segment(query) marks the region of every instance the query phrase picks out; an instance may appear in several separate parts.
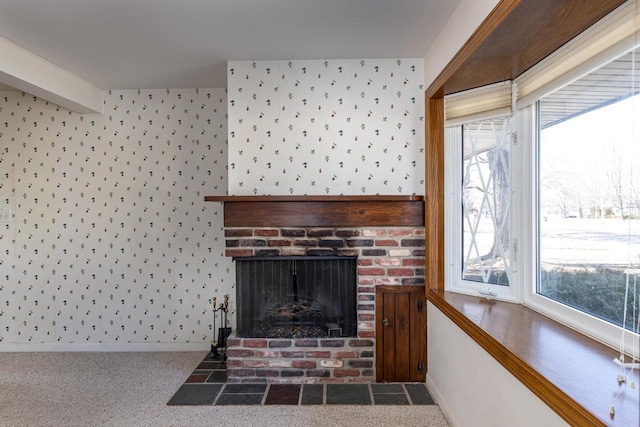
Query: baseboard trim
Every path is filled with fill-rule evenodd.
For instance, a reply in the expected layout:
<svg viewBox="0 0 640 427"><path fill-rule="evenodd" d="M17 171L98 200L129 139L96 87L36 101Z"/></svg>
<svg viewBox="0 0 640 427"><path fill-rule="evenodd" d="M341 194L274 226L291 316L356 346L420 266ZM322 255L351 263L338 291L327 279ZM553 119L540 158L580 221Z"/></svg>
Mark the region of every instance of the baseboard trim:
<svg viewBox="0 0 640 427"><path fill-rule="evenodd" d="M426 384L431 397L435 400L450 426L455 427L459 427L460 424L455 417L441 393L429 374L427 372L426 379Z"/></svg>
<svg viewBox="0 0 640 427"><path fill-rule="evenodd" d="M211 345L208 341L200 343L10 343L4 344L0 343L0 352L168 352L191 351L202 351L209 350Z"/></svg>

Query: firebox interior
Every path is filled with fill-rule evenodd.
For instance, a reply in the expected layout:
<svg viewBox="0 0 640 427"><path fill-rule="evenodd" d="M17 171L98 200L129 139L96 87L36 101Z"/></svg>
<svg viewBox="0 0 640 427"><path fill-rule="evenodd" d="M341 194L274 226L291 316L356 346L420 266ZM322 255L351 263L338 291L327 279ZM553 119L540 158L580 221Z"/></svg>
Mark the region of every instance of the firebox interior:
<svg viewBox="0 0 640 427"><path fill-rule="evenodd" d="M299 257L249 257L235 258L238 302L237 309L237 337L276 338L356 337L357 333L356 300L356 257L328 256L301 256Z"/></svg>

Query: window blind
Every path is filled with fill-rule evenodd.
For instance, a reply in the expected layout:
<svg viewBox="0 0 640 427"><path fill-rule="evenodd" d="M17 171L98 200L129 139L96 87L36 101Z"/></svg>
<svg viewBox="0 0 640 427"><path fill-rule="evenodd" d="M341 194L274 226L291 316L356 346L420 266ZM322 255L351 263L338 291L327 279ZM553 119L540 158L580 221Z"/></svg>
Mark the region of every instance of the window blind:
<svg viewBox="0 0 640 427"><path fill-rule="evenodd" d="M630 0L619 7L608 15L552 54L515 79L518 94L516 104L517 109L523 108L559 88L574 81L616 57L625 54L634 48L638 42L637 34L640 29L640 0Z"/></svg>
<svg viewBox="0 0 640 427"><path fill-rule="evenodd" d="M506 81L445 96L445 126L454 126L479 120L493 118L506 115L511 115L512 109L512 100L511 81Z"/></svg>

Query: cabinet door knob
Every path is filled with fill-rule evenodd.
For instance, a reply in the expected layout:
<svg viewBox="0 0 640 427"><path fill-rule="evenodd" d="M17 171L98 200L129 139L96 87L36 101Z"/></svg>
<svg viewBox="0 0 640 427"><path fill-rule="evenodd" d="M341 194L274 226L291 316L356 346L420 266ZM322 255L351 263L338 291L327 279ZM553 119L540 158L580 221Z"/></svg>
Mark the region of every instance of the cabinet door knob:
<svg viewBox="0 0 640 427"><path fill-rule="evenodd" d="M384 318L382 322L383 322L384 326L392 326L392 325L388 318Z"/></svg>

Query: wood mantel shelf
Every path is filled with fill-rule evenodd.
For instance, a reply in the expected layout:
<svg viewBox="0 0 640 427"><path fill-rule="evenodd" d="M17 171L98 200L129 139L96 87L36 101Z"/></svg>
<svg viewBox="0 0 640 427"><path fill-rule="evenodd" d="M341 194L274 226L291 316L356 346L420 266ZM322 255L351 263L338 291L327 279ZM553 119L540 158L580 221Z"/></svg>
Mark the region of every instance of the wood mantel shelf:
<svg viewBox="0 0 640 427"><path fill-rule="evenodd" d="M424 196L412 194L413 195L281 195L273 196L269 195L261 196L205 196L205 201L212 202L272 202L276 201L281 202L330 202L335 201L339 202L356 201L371 201L394 202L419 201L424 201Z"/></svg>
<svg viewBox="0 0 640 427"><path fill-rule="evenodd" d="M332 196L316 195L306 196L205 196L205 202L224 202L224 227L346 227L379 226L424 226L424 197L416 195L360 195Z"/></svg>

